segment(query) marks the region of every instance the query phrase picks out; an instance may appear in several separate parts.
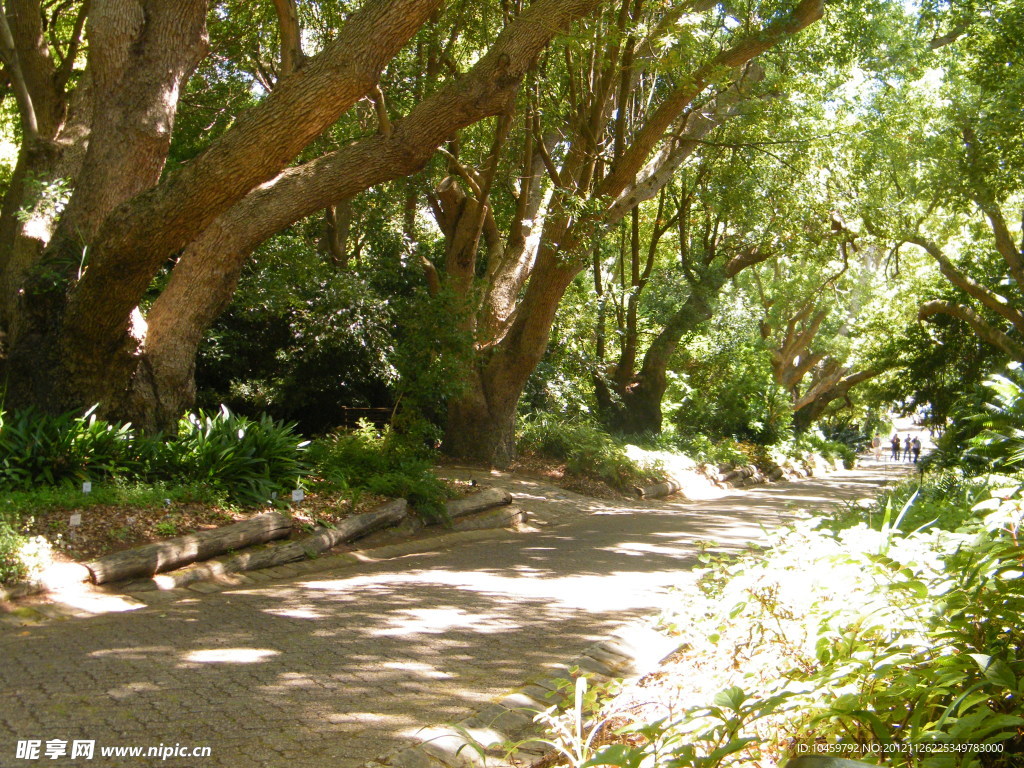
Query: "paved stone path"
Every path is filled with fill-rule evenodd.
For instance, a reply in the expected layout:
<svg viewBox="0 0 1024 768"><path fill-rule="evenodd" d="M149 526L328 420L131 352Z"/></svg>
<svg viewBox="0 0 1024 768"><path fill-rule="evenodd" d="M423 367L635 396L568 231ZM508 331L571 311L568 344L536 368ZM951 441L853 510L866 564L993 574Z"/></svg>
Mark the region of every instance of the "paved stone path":
<svg viewBox="0 0 1024 768"><path fill-rule="evenodd" d="M352 568L190 598L127 613L0 629L0 768L20 765L280 766L349 768L399 748L424 727L459 720L528 679L543 674L627 620L657 610L669 585L694 564L702 541L718 547L742 547L793 516L795 508L815 508L872 494L897 469L882 465L820 479L755 488L711 502L601 502L522 478L496 477L536 519L539 530L532 533L495 532L492 538ZM96 740L94 759L16 759L18 740ZM101 758L101 746L210 746L210 758Z"/></svg>

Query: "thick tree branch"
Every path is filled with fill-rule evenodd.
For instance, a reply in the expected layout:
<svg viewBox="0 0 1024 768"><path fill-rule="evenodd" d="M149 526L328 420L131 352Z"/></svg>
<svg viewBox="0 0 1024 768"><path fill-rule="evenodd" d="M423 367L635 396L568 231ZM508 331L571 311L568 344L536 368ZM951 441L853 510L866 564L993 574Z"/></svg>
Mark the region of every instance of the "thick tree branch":
<svg viewBox="0 0 1024 768"><path fill-rule="evenodd" d="M965 322L981 340L995 347L1017 361L1024 361L1024 345L1000 330L995 328L970 307L940 300L932 300L921 305L918 312L918 320L926 320L938 314L944 314Z"/></svg>
<svg viewBox="0 0 1024 768"><path fill-rule="evenodd" d="M963 273L947 258L940 247L930 240L917 236L907 236L905 241L921 247L938 263L941 273L955 286L959 288L983 305L1010 322L1019 333L1024 334L1024 314L1010 304L1006 298L995 293Z"/></svg>
<svg viewBox="0 0 1024 768"><path fill-rule="evenodd" d="M824 0L802 0L792 13L760 30L745 36L698 69L666 97L632 140L629 148L615 165L598 190L598 194L617 197L638 175L654 148L685 109L706 87L718 72L737 69L785 39L794 35L821 18L824 12Z"/></svg>
<svg viewBox="0 0 1024 768"><path fill-rule="evenodd" d="M82 4L76 17L70 38L62 61L55 77L55 84L58 90L63 91L66 87L74 71L74 67L81 44L83 32L90 4L89 0L85 0Z"/></svg>
<svg viewBox="0 0 1024 768"><path fill-rule="evenodd" d="M295 0L273 0L278 17L281 49L280 58L281 62L280 69L282 77L288 76L301 66L304 56L301 45L301 32Z"/></svg>
<svg viewBox="0 0 1024 768"><path fill-rule="evenodd" d="M634 180L626 186L611 205L605 220L605 228L611 228L633 207L652 198L672 180L679 168L699 147L704 137L727 120L739 114L753 84L763 79L764 73L762 67L750 65L736 82L720 93L703 107L684 116L674 131L673 139L650 158Z"/></svg>
<svg viewBox="0 0 1024 768"><path fill-rule="evenodd" d="M1011 274L1019 286L1024 286L1024 258L1014 242L1000 207L992 201L979 201L982 205L982 209L989 220L994 237L997 250L1003 258L1007 265Z"/></svg>
<svg viewBox="0 0 1024 768"><path fill-rule="evenodd" d="M822 415L830 404L840 398L848 397L850 390L855 386L879 375L882 372L874 368L846 375L837 382L833 387L822 392L813 400L807 403L794 413L795 421L799 428L805 428Z"/></svg>
<svg viewBox="0 0 1024 768"><path fill-rule="evenodd" d="M64 326L66 344L76 347L84 359L94 358L100 366L114 340L122 336L131 311L138 303L160 265L226 209L285 168L304 147L376 84L381 71L438 6L441 0L371 0L352 16L336 38L302 67L301 75L283 79L264 101L241 116L233 127L198 157L157 186L125 204L107 218L93 244L91 262L68 303Z"/></svg>
<svg viewBox="0 0 1024 768"><path fill-rule="evenodd" d="M8 21L6 8L0 3L0 56L6 68L19 109L23 133L27 141L31 142L37 140L39 136L39 129L35 106L20 63L17 47Z"/></svg>

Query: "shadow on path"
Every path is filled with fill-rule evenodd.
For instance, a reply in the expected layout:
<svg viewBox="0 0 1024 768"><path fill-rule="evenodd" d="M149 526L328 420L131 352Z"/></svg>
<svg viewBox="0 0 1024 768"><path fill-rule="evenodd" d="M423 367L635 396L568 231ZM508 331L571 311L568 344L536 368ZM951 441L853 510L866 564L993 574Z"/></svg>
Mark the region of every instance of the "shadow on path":
<svg viewBox="0 0 1024 768"><path fill-rule="evenodd" d="M659 609L667 588L695 563L702 541L716 549L744 547L763 538L764 530L791 520L797 507L817 507L871 494L887 477L878 469L756 489L706 503L594 501L528 480L504 479L521 504L546 524L540 532L523 535L500 532L491 540L265 586L203 596L153 608L0 633L0 766L13 764L18 739L96 740L98 752L92 761L45 760L52 765L281 766L355 766L400 746L421 727L458 720L530 677L551 669L630 618ZM200 760L101 758L100 747L175 745L210 745L213 756Z"/></svg>

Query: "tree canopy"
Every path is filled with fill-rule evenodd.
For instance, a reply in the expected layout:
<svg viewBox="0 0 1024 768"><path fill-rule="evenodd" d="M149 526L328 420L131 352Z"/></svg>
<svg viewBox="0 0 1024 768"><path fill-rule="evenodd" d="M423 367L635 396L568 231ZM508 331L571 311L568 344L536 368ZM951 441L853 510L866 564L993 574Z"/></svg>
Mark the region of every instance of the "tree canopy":
<svg viewBox="0 0 1024 768"><path fill-rule="evenodd" d="M320 431L338 423L345 406L377 407L434 425L454 455L505 464L513 455L515 416L520 409L559 407L593 415L613 431L640 434L693 426L757 438L895 402L944 416L957 392L1008 360L1024 360L1021 137L1021 4L1015 0L940 2L777 0L713 4L704 0L364 1L201 2L5 0L0 31L4 198L0 218L0 326L6 406L60 411L91 406L150 430L169 429L195 400L277 411Z"/></svg>

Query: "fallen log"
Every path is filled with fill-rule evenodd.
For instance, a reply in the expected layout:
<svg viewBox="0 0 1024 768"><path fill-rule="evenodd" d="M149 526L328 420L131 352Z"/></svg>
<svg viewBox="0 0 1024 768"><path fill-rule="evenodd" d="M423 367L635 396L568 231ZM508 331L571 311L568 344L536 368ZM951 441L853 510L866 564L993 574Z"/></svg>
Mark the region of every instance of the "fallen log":
<svg viewBox="0 0 1024 768"><path fill-rule="evenodd" d="M448 517L452 519L499 506L510 504L512 499L511 495L507 490L499 488L492 488L483 490L465 498L446 501L446 510Z"/></svg>
<svg viewBox="0 0 1024 768"><path fill-rule="evenodd" d="M152 580L159 589L173 589L198 581L218 576L279 566L311 557L328 550L340 544L357 540L379 529L400 523L407 515L408 505L405 499L397 499L385 503L368 512L355 515L340 522L333 528L319 526L309 535L294 541L249 552L243 552L224 559L198 564L170 573L157 576Z"/></svg>
<svg viewBox="0 0 1024 768"><path fill-rule="evenodd" d="M673 479L667 479L666 481L659 483L643 487L635 487L634 489L640 499L661 498L669 496L682 490L682 484Z"/></svg>
<svg viewBox="0 0 1024 768"><path fill-rule="evenodd" d="M85 564L91 575L92 582L98 584L141 576L149 576L200 560L204 560L229 551L286 537L291 531L291 518L279 512L268 512L234 524L207 531L202 531L107 555Z"/></svg>

